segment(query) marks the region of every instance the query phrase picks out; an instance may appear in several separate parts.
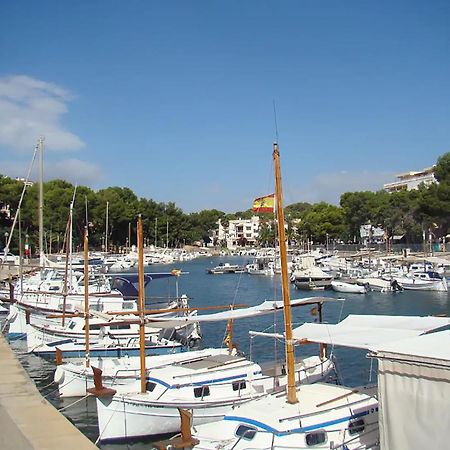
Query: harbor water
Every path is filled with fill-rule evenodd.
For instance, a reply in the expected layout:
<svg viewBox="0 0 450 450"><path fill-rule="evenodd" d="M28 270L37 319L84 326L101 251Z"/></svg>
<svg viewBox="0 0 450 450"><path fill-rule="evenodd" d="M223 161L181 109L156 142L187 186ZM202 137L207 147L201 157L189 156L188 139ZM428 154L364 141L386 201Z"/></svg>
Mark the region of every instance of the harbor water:
<svg viewBox="0 0 450 450"><path fill-rule="evenodd" d="M282 300L279 276L252 276L244 273L216 275L207 274L207 269L216 266L222 262L230 262L234 264L246 264L248 257L217 258L203 258L170 266L154 265L146 268L146 272L163 272L177 268L185 272L179 279L179 294L189 295L191 306L198 307L218 305L258 304L266 300ZM291 285L291 298L302 298L316 296L323 296L337 300L328 302L324 305L323 321L331 323L335 323L351 314L361 314L421 316L432 315L450 315L449 293L445 292L429 292L407 291L392 293L371 292L366 294L339 294L332 291L298 291ZM79 400L75 403L76 399L59 399L53 377L55 368L54 363L26 353L26 342L15 341L10 344L16 352L22 364L44 396L85 434L95 443L98 436L95 399L90 397ZM283 343L260 337L249 338L249 330L282 332L284 328L282 311L274 314L250 319L244 319L234 322L233 339L241 352L260 363L283 359L284 355ZM352 386L376 382L376 368L372 359L367 358L365 351L337 347L333 352L336 358L339 382ZM226 331L226 323L202 324L203 341L202 347L221 347ZM151 282L147 287L146 296L176 295L174 284L162 280ZM115 450L134 449L138 450L149 449L152 441L140 441L131 443L97 444L102 449ZM310 307L295 307L292 312L294 326L318 319ZM298 357L311 355L317 353L318 347L314 345L305 345L295 351Z"/></svg>

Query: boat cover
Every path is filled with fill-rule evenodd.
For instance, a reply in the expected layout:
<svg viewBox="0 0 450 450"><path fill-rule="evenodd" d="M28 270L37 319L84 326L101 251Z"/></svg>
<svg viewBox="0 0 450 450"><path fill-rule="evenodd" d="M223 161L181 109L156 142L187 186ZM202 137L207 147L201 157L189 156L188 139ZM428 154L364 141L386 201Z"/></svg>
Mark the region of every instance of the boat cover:
<svg viewBox="0 0 450 450"><path fill-rule="evenodd" d="M138 298L138 280L139 282L138 274L132 273L128 274L113 275L112 288L116 289L121 292L124 298ZM168 273L148 273L144 274L144 286L146 286L150 281L162 278L172 277L174 274L170 272Z"/></svg>
<svg viewBox="0 0 450 450"><path fill-rule="evenodd" d="M304 341L371 350L376 350L380 346L392 342L414 337L439 328L450 326L450 318L429 316L425 317L413 316L391 316L369 315L350 315L339 324L324 324L306 323L298 327L293 330L293 338L298 341Z"/></svg>
<svg viewBox="0 0 450 450"><path fill-rule="evenodd" d="M163 318L159 317L151 318L147 318L145 321L155 327L169 328L186 325L190 323L203 322L212 322L239 319L267 314L271 313L278 310L283 310L283 301L270 301L268 300L258 305L242 309L234 309L216 313L175 318ZM291 307L317 304L330 301L341 301L344 299L339 299L320 297L310 297L308 298L291 300Z"/></svg>

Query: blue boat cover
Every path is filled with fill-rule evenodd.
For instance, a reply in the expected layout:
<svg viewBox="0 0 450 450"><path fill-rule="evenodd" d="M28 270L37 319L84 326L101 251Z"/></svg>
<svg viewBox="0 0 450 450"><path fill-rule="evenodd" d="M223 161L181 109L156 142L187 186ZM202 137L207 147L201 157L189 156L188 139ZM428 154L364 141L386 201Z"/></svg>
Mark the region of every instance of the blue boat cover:
<svg viewBox="0 0 450 450"><path fill-rule="evenodd" d="M133 298L138 297L138 283L139 279L138 274L120 274L122 275L113 277L112 288L120 291L125 298ZM166 278L174 276L174 274L169 272L170 273L148 273L144 274L144 288L151 281L162 278Z"/></svg>

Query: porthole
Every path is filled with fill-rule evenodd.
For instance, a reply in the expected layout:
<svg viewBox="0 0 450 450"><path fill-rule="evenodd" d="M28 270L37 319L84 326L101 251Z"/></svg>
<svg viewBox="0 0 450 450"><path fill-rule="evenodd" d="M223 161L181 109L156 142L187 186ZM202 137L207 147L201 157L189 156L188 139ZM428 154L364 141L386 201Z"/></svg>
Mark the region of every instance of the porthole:
<svg viewBox="0 0 450 450"><path fill-rule="evenodd" d="M236 436L246 440L251 440L255 437L257 430L256 428L250 427L246 425L239 425L235 433Z"/></svg>
<svg viewBox="0 0 450 450"><path fill-rule="evenodd" d="M210 395L210 391L209 386L203 386L195 388L194 389L194 394L195 398L202 398Z"/></svg>
<svg viewBox="0 0 450 450"><path fill-rule="evenodd" d="M151 392L155 389L156 385L156 383L152 382L147 382L146 385L146 391Z"/></svg>
<svg viewBox="0 0 450 450"><path fill-rule="evenodd" d="M365 423L363 418L358 418L360 419L354 420L349 422L348 430L350 435L353 435L358 434L364 431L365 427Z"/></svg>
<svg viewBox="0 0 450 450"><path fill-rule="evenodd" d="M233 392L234 391L238 391L242 390L246 388L246 382L243 380L235 382L232 383Z"/></svg>
<svg viewBox="0 0 450 450"><path fill-rule="evenodd" d="M309 433L305 435L305 439L307 446L313 446L325 443L327 439L327 436L325 431L318 431L310 433Z"/></svg>

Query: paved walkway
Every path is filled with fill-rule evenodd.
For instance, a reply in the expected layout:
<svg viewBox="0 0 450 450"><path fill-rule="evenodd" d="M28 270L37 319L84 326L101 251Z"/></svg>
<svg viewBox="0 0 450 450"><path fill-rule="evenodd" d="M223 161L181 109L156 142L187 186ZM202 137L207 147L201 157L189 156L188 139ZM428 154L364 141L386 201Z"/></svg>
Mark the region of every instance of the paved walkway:
<svg viewBox="0 0 450 450"><path fill-rule="evenodd" d="M48 402L43 398L32 381L24 370L2 335L0 337L0 450L98 450L97 447Z"/></svg>

